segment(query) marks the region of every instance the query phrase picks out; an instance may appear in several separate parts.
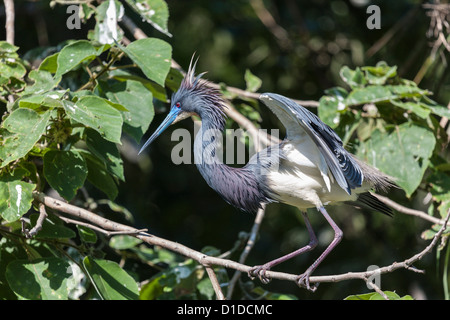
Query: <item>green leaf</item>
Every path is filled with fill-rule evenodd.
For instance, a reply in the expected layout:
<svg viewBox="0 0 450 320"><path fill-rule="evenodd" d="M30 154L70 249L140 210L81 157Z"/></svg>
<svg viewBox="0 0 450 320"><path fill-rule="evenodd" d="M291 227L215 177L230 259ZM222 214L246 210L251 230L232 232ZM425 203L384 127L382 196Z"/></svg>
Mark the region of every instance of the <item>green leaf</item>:
<svg viewBox="0 0 450 320"><path fill-rule="evenodd" d="M450 109L447 107L440 105L439 105L434 101L425 96L420 103L420 105L427 109L428 109L433 113L439 116L444 117L450 118Z"/></svg>
<svg viewBox="0 0 450 320"><path fill-rule="evenodd" d="M432 193L434 199L438 201L450 201L450 177L448 174L441 172L436 172L429 177L428 177L427 181L430 183L431 187L431 195Z"/></svg>
<svg viewBox="0 0 450 320"><path fill-rule="evenodd" d="M125 52L132 61L137 64L142 71L149 79L154 81L163 87L167 75L170 69L171 61L172 47L165 41L155 38L148 38L137 40L131 43L126 47L120 46L121 50Z"/></svg>
<svg viewBox="0 0 450 320"><path fill-rule="evenodd" d="M32 70L28 76L35 83L31 86L27 86L25 90L24 89L24 94L38 94L46 92L52 89L57 86L61 79L60 77L53 78L52 74L48 71L42 70Z"/></svg>
<svg viewBox="0 0 450 320"><path fill-rule="evenodd" d="M385 101L390 101L396 99L403 99L415 97L421 97L430 93L417 87L408 85L371 85L363 88L357 88L352 91L348 96L346 100L346 104L347 106L364 104L369 103L373 103Z"/></svg>
<svg viewBox="0 0 450 320"><path fill-rule="evenodd" d="M67 239L74 238L76 235L74 231L64 226L59 219L54 221L50 220L50 218L48 218L43 221L42 229L37 233L36 238L55 239ZM39 214L35 213L30 215L30 222L33 228L35 226L38 218Z"/></svg>
<svg viewBox="0 0 450 320"><path fill-rule="evenodd" d="M57 60L59 55L59 52L58 52L54 54L46 57L41 63L38 70L43 71L47 71L51 73L56 73L58 68L58 64Z"/></svg>
<svg viewBox="0 0 450 320"><path fill-rule="evenodd" d="M169 16L169 12L168 7L166 2L162 0L125 0L144 20L150 24L156 29L161 32L170 37L173 36L169 33L167 25Z"/></svg>
<svg viewBox="0 0 450 320"><path fill-rule="evenodd" d="M430 92L426 90L421 89L415 85L386 85L388 86L384 86L387 88L400 99L410 98L415 97L419 98L430 94Z"/></svg>
<svg viewBox="0 0 450 320"><path fill-rule="evenodd" d="M246 90L251 92L255 92L261 87L262 81L262 80L253 74L251 72L249 69L247 69L244 76L246 84Z"/></svg>
<svg viewBox="0 0 450 320"><path fill-rule="evenodd" d="M44 174L50 186L54 189L64 198L69 201L73 199L78 189L83 186L88 173L85 161L79 152L75 151L68 151L50 150L44 154Z"/></svg>
<svg viewBox="0 0 450 320"><path fill-rule="evenodd" d="M391 67L386 64L386 63L382 61L378 63L375 67L371 66L362 67L361 69L365 72L365 76L368 82L371 84L377 85L381 85L385 84L388 79L391 78L395 77L397 74L397 67L395 66Z"/></svg>
<svg viewBox="0 0 450 320"><path fill-rule="evenodd" d="M148 129L150 124L154 117L153 98L152 94L141 82L130 80L126 81L117 83L110 87L104 87L103 89L108 91L104 92L104 93L108 99L124 106L129 111L122 113L124 121L123 130L136 140L139 143L142 137Z"/></svg>
<svg viewBox="0 0 450 320"><path fill-rule="evenodd" d="M442 227L443 226L439 224L435 224L431 226L431 228L426 230L421 233L421 238L425 240L431 240L439 231ZM445 217L443 214L441 218L445 218L447 213L450 208L450 202L446 202L448 203L444 203L445 209ZM450 232L450 227L447 227L444 231L442 235L444 237L448 236ZM442 249L441 245L439 246L438 247L438 251Z"/></svg>
<svg viewBox="0 0 450 320"><path fill-rule="evenodd" d="M50 115L50 111L40 114L30 109L20 109L15 110L7 117L3 123L2 127L8 131L3 130L3 141L1 141L0 158L3 162L1 166L2 168L11 162L24 157L33 147L45 132L49 121Z"/></svg>
<svg viewBox="0 0 450 320"><path fill-rule="evenodd" d="M159 278L152 278L149 282L145 284L141 287L139 299L142 300L154 300L156 299L164 293L164 286L160 284ZM161 275L161 278L166 276L165 275Z"/></svg>
<svg viewBox="0 0 450 320"><path fill-rule="evenodd" d="M83 226L77 225L78 233L80 237L83 242L92 243L96 243L97 241L97 234L91 229L87 227Z"/></svg>
<svg viewBox="0 0 450 320"><path fill-rule="evenodd" d="M276 293L268 291L258 286L253 289L252 292L261 297L264 297L264 299L269 300L298 300L298 298L294 295L290 294Z"/></svg>
<svg viewBox="0 0 450 320"><path fill-rule="evenodd" d="M107 195L110 200L114 200L117 196L118 192L117 186L114 180L111 176L107 171L103 162L88 152L80 150L86 162L88 170L88 174L87 178L94 186L101 190Z"/></svg>
<svg viewBox="0 0 450 320"><path fill-rule="evenodd" d="M334 129L339 125L341 116L340 111L345 110L346 106L345 103L345 99L347 96L347 91L342 88L336 87L326 91L327 94L333 94L326 96L322 96L319 102L318 114L321 120Z"/></svg>
<svg viewBox="0 0 450 320"><path fill-rule="evenodd" d="M6 41L0 41L0 54L2 54L2 55L6 53L7 54L15 53L19 48L19 47L13 45Z"/></svg>
<svg viewBox="0 0 450 320"><path fill-rule="evenodd" d="M69 271L70 264L65 260L55 257L48 257L31 261L25 260L16 260L9 263L6 269L6 278L10 287L20 299L39 300L64 300L68 299L68 294L69 290L67 283L72 274Z"/></svg>
<svg viewBox="0 0 450 320"><path fill-rule="evenodd" d="M60 100L64 95L66 91L61 90L59 91L52 91L41 94L36 94L30 95L22 98L18 101L20 108L26 108L33 109L39 112L40 107L43 106L50 108L56 108L64 106Z"/></svg>
<svg viewBox="0 0 450 320"><path fill-rule="evenodd" d="M106 199L100 199L102 200L98 200L98 204L106 205L112 210L122 215L126 220L131 222L132 224L134 221L134 217L133 215L127 208L117 204L110 200Z"/></svg>
<svg viewBox="0 0 450 320"><path fill-rule="evenodd" d="M120 144L121 133L123 121L120 112L113 107L102 98L95 96L83 96L74 104L68 100L63 100L63 106L68 116L72 119L99 132L104 139Z"/></svg>
<svg viewBox="0 0 450 320"><path fill-rule="evenodd" d="M57 78L73 69L83 62L93 60L97 55L97 51L95 47L87 40L78 40L66 46L62 49L57 57L57 68L55 78Z"/></svg>
<svg viewBox="0 0 450 320"><path fill-rule="evenodd" d="M23 77L26 73L26 69L19 59L10 58L9 60L3 61L0 64L0 75L5 78L14 78L12 77L19 79Z"/></svg>
<svg viewBox="0 0 450 320"><path fill-rule="evenodd" d="M358 153L363 155L367 162L389 175L396 178L396 183L405 190L408 197L414 192L419 185L426 170L430 162L430 158L433 152L436 141L432 132L425 128L407 123L404 123L395 130L390 133L382 133L376 129L370 138L366 143L361 144ZM393 164L402 164L400 165L391 165Z"/></svg>
<svg viewBox="0 0 450 320"><path fill-rule="evenodd" d="M345 66L341 68L340 72L340 76L351 88L355 88L362 87L368 83L364 77L364 74L359 67L354 70L352 70L346 66Z"/></svg>
<svg viewBox="0 0 450 320"><path fill-rule="evenodd" d="M110 238L109 245L113 248L119 250L123 250L132 248L141 243L142 243L142 240L136 238L128 235L117 235Z"/></svg>
<svg viewBox="0 0 450 320"><path fill-rule="evenodd" d="M92 129L86 129L85 133L86 135L86 143L88 148L96 157L102 161L109 173L114 175L123 181L125 181L124 173L123 168L123 162L116 144L113 143L102 138L100 134L96 131Z"/></svg>
<svg viewBox="0 0 450 320"><path fill-rule="evenodd" d="M135 75L130 73L125 70L121 69L115 69L117 70L112 70L109 74L112 78L121 82L125 81L130 80L136 81L142 83L152 94L154 98L159 100L165 103L168 101L165 88L146 78ZM172 67L166 79L165 83L168 88L172 90L173 82L174 84L172 73ZM105 86L100 80L101 87ZM178 85L174 90L172 91L176 91L178 89Z"/></svg>
<svg viewBox="0 0 450 320"><path fill-rule="evenodd" d="M139 296L139 292L137 284L134 279L115 262L101 259L96 259L89 257L84 257L83 264L91 280L100 296L106 300L136 300Z"/></svg>
<svg viewBox="0 0 450 320"><path fill-rule="evenodd" d="M196 287L200 294L206 298L206 299L210 300L214 299L215 295L215 292L213 287L209 278L204 278L198 282Z"/></svg>
<svg viewBox="0 0 450 320"><path fill-rule="evenodd" d="M387 101L392 99L396 99L398 97L386 86L380 86L374 85L366 87L354 89L347 97L345 102L347 106L364 104L367 103L373 103L383 101Z"/></svg>
<svg viewBox="0 0 450 320"><path fill-rule="evenodd" d="M420 104L412 102L404 102L393 100L389 101L396 106L406 110L408 110L420 117L420 118L427 119L431 111L425 108Z"/></svg>
<svg viewBox="0 0 450 320"><path fill-rule="evenodd" d="M383 296L380 294L376 292L371 293L355 295L351 295L345 298L344 300L385 300ZM406 295L402 297L400 297L397 293L390 291L383 291L383 293L387 296L389 300L413 300L413 299L410 295Z"/></svg>
<svg viewBox="0 0 450 320"><path fill-rule="evenodd" d="M4 174L0 176L0 214L6 221L11 222L18 220L30 209L33 199L32 193L36 186L35 184L31 184L20 180L20 178Z"/></svg>

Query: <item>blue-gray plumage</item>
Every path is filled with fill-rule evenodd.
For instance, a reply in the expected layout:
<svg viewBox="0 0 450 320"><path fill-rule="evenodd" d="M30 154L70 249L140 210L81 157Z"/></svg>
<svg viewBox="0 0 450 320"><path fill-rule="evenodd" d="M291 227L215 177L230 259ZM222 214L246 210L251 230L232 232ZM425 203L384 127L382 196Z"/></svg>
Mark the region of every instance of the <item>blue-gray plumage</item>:
<svg viewBox="0 0 450 320"><path fill-rule="evenodd" d="M342 202L358 202L389 215L391 210L369 193L370 189L385 189L391 185L390 178L356 158L346 151L341 140L337 134L314 114L286 97L272 93L261 94L260 100L270 108L286 128L286 137L280 144L271 146L254 155L243 168L228 167L216 157L219 137L224 129L226 117L224 101L219 91L208 86L206 81L201 78L203 74L195 76L195 64L191 63L190 67L177 92L172 95L171 102L172 106L168 116L141 148L140 153L171 124L193 115L198 115L202 121L202 125L194 140L194 158L199 171L207 183L230 204L244 211L254 212L264 204L272 202L281 202L298 207L302 212L310 237L310 242L305 246L291 253L260 266L256 266L248 273L252 277L258 276L262 282L269 282L266 271L276 265L304 252L311 250L316 246L317 240L305 212L307 208L317 208L329 223L335 232L335 238L318 259L302 274L298 278L298 284L312 290L316 288L310 286L309 277L326 256L341 240L342 232L325 210L324 205Z"/></svg>

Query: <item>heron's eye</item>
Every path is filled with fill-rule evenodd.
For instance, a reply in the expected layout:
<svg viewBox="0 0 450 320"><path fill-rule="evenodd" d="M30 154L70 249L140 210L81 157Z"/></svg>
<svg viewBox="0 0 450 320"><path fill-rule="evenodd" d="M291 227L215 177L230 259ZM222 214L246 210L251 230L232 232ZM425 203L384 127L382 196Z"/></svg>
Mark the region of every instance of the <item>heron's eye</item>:
<svg viewBox="0 0 450 320"><path fill-rule="evenodd" d="M180 102L178 102L174 105L178 108L181 108L181 106Z"/></svg>

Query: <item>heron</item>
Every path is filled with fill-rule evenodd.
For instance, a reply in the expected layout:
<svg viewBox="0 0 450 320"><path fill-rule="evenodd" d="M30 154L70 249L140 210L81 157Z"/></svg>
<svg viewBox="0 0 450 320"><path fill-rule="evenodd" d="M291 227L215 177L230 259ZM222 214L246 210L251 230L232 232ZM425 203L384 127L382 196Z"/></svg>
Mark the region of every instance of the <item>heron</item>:
<svg viewBox="0 0 450 320"><path fill-rule="evenodd" d="M286 136L280 143L271 145L252 156L244 167L231 167L223 163L216 155L218 144L217 134L206 134L210 131L222 133L226 123L225 101L219 90L211 87L203 77L204 73L195 75L196 63L191 60L190 66L177 91L172 94L170 111L164 120L140 149L139 155L170 125L196 114L201 120L201 127L194 140L193 148L195 164L206 182L213 189L230 205L247 212L255 212L264 205L275 202L296 206L302 214L310 238L308 244L290 253L261 265L254 266L248 273L251 279L258 277L262 283L268 283L270 279L266 272L277 265L303 253L313 250L318 243L306 209L317 208L334 231L334 238L322 253L305 272L298 275L296 282L300 286L312 291L317 288L317 284L310 284L309 278L326 256L336 247L343 237L342 231L328 213L324 206L346 202L359 203L391 216L391 209L372 195L369 191L385 190L393 184L392 179L375 168L358 159L344 148L343 143L339 136L315 114L286 97L273 93L263 93L258 97L278 118L286 130Z"/></svg>

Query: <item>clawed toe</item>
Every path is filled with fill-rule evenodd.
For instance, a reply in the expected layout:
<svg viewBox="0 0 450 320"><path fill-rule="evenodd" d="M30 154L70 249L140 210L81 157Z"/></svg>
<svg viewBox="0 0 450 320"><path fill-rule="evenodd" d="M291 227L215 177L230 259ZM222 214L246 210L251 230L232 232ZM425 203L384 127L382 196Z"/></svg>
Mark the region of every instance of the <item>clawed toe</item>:
<svg viewBox="0 0 450 320"><path fill-rule="evenodd" d="M312 292L314 292L317 290L318 284L313 284L312 287L309 280L310 274L305 272L304 274L299 275L296 281L297 285L300 287L306 288L308 290Z"/></svg>
<svg viewBox="0 0 450 320"><path fill-rule="evenodd" d="M268 284L271 280L271 278L266 275L266 272L270 269L267 267L263 266L256 266L249 270L248 275L252 280L256 277L258 277L260 281L264 284Z"/></svg>

